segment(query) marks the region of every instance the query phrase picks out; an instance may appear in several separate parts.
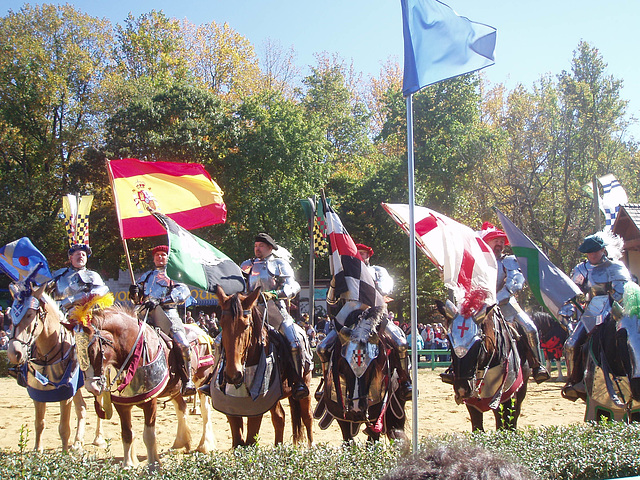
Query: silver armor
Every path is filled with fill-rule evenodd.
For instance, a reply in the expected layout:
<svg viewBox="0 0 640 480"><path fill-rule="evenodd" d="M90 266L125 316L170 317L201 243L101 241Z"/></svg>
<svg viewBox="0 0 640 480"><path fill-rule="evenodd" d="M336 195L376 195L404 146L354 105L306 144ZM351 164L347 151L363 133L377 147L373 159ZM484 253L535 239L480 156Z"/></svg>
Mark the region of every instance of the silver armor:
<svg viewBox="0 0 640 480"><path fill-rule="evenodd" d="M523 289L525 285L525 278L520 269L517 259L514 255L504 255L497 259L497 293L496 297L502 313L506 321L513 324L514 322L521 326L536 358L540 363L540 344L538 332L536 325L525 311L521 308L516 299L515 295Z"/></svg>
<svg viewBox="0 0 640 480"><path fill-rule="evenodd" d="M251 291L260 286L263 292L271 292L278 297L267 301L267 320L269 324L286 338L290 346L296 369L301 375L305 363L309 362L309 358L305 358L305 349L295 327L295 323L287 308L287 301L292 299L300 292L301 288L294 276L294 272L288 261L271 254L263 259L255 258L244 261L240 266L247 279L248 290Z"/></svg>
<svg viewBox="0 0 640 480"><path fill-rule="evenodd" d="M568 376L572 375L576 362L576 358L582 345L593 328L597 325L602 323L611 311L612 300L621 303L624 291L624 284L632 279L626 267L620 262L603 257L602 261L595 266L586 260L577 265L572 271L571 278L586 296L587 304L582 313L578 314L575 305L567 303L560 309L559 314L565 317L577 317L579 321L575 329L565 343L564 350L567 366Z"/></svg>
<svg viewBox="0 0 640 480"><path fill-rule="evenodd" d="M100 275L96 272L85 268L77 269L71 267L67 267L58 270L53 273L53 279L55 283L55 288L53 294L54 298L60 305L60 306L66 313L74 306L82 304L91 297L96 296L102 296L108 293L109 289L104 283Z"/></svg>
<svg viewBox="0 0 640 480"><path fill-rule="evenodd" d="M393 278L389 274L387 270L383 267L379 266L368 266L369 270L371 273L375 282L376 289L383 295L387 296L391 294L393 290L394 284Z"/></svg>

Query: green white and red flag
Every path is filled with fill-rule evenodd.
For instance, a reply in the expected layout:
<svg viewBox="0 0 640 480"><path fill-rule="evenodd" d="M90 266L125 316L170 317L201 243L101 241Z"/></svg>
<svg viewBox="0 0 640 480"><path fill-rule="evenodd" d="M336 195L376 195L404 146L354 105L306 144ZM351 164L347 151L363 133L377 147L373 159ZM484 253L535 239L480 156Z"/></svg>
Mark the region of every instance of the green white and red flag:
<svg viewBox="0 0 640 480"><path fill-rule="evenodd" d="M565 303L581 293L580 289L568 276L552 263L544 253L512 222L499 210L495 209L498 217L507 236L514 254L534 296L540 305L546 307L552 315L558 319L558 311Z"/></svg>

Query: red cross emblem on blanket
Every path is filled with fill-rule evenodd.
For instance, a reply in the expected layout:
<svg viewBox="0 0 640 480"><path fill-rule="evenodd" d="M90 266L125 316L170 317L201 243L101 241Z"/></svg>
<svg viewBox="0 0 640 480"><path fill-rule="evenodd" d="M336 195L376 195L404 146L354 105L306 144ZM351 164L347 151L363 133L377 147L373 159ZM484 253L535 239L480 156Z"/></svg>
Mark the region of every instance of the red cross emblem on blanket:
<svg viewBox="0 0 640 480"><path fill-rule="evenodd" d="M470 327L467 327L466 324L466 317L463 321L462 325L458 326L457 328L461 330L461 338L463 338L466 331L470 329Z"/></svg>
<svg viewBox="0 0 640 480"><path fill-rule="evenodd" d="M354 352L354 356L356 363L357 366L362 366L364 358L364 351L361 349L356 349Z"/></svg>

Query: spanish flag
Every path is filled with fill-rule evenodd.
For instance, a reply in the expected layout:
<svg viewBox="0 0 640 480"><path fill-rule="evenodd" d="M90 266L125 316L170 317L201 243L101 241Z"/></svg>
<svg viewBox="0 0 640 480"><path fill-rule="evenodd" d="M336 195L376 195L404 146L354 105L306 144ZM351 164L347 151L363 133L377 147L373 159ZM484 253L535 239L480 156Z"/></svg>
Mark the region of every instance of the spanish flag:
<svg viewBox="0 0 640 480"><path fill-rule="evenodd" d="M165 230L152 215L148 209L165 214L188 230L225 222L226 218L226 208L222 197L223 193L219 187L212 179L201 164L170 162L146 162L135 159L107 160L107 165L114 196L121 234L123 239L161 235L165 234Z"/></svg>

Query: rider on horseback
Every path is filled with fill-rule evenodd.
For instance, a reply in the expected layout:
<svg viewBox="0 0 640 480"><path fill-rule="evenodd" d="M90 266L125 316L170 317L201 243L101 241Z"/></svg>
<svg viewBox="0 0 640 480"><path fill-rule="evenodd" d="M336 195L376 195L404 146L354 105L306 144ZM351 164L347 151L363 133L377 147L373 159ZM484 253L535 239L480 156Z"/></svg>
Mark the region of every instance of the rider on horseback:
<svg viewBox="0 0 640 480"><path fill-rule="evenodd" d="M581 307L572 301L568 302L560 309L559 314L568 320L573 319L579 320L573 332L565 344L564 349L565 357L568 373L568 381L562 391L563 397L573 401L579 398L586 399L586 389L583 381L584 371L582 348L589 334L595 326L601 324L612 311L614 304L622 302L625 283L631 280L628 270L618 259L621 253L621 248L616 237L605 240L603 233L598 233L586 237L577 250L587 255L587 259L574 267L571 275L572 279L586 296L586 304Z"/></svg>
<svg viewBox="0 0 640 480"><path fill-rule="evenodd" d="M88 258L92 253L91 247L87 244L73 244L68 251L68 255L70 266L59 269L54 272L52 281L54 288L52 295L54 299L58 302L63 312L68 314L76 307L85 303L92 298L106 295L109 291L100 275L96 272L86 268Z"/></svg>
<svg viewBox="0 0 640 480"><path fill-rule="evenodd" d="M400 328L391 321L386 321L385 332L398 356L399 363L396 367L399 379L399 388L397 393L404 401L412 400L412 386L409 373L407 352L408 346L406 337ZM355 244L358 252L363 261L368 268L375 282L376 289L385 297L391 294L394 284L393 279L384 267L370 265L369 260L373 253L373 249L363 244ZM316 351L321 360L324 373L328 367L331 350L338 336L337 329L332 329L326 337L317 346ZM347 300L334 319L342 327L350 313L356 310L365 310L369 307L356 300ZM316 396L321 398L322 392L317 391Z"/></svg>
<svg viewBox="0 0 640 480"><path fill-rule="evenodd" d="M531 365L533 378L538 384L551 378L545 367L540 356L540 345L538 329L527 313L522 310L517 301L515 295L524 288L525 279L519 267L516 256L503 254L504 247L509 244L507 236L504 231L498 229L489 222L485 222L479 235L489 246L493 250L498 266L496 291L498 304L506 321L511 324L517 323L524 331L532 357L533 366Z"/></svg>
<svg viewBox="0 0 640 480"><path fill-rule="evenodd" d="M155 268L143 274L138 280L137 285L131 285L129 291L129 298L136 304L144 305L152 324L158 327L166 334L170 336L180 349L184 373L182 393L187 396L195 394L195 385L191 377L191 365L190 346L186 336L185 327L177 311L177 305L183 304L190 295L190 290L187 285L175 282L167 276L166 271L169 249L167 245L160 245L153 248L152 252Z"/></svg>
<svg viewBox="0 0 640 480"><path fill-rule="evenodd" d="M300 291L301 287L295 279L293 270L287 258L281 258L288 255L278 256L273 252L279 250L288 254L284 248L279 247L272 237L266 233L259 233L254 240L254 249L255 257L244 261L240 266L247 278L247 284L249 293L259 286L267 299L267 322L285 338L291 350L293 362L293 368L285 367L285 372L291 384L293 398L299 400L308 396L309 391L302 378L305 364L311 362L311 358L305 358L305 351L297 334L294 321L287 309L287 302L293 298Z"/></svg>

